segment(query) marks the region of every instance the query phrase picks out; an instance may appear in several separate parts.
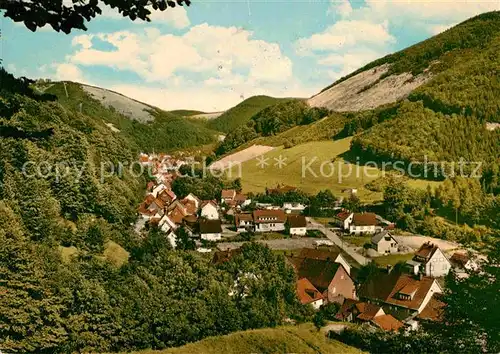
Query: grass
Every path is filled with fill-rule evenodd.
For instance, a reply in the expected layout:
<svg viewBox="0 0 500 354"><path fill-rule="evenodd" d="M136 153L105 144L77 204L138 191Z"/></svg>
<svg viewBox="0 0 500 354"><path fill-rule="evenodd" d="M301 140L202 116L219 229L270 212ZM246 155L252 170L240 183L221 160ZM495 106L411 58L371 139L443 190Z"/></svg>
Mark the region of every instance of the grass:
<svg viewBox="0 0 500 354"><path fill-rule="evenodd" d="M321 190L330 189L336 195L341 195L344 188L358 188L359 197L365 201L374 201L382 199L382 193L372 192L366 189L364 185L379 177L381 173L378 169L369 167L359 167L359 178L356 174L357 166L343 161L339 156L349 150L352 138L347 138L335 141L322 141L310 142L287 149L280 147L264 155L270 165L263 169L256 165L255 159L243 163L241 180L244 192L263 192L266 187L273 187L280 182L295 186L307 193L315 194ZM274 165L276 161L281 155L287 165L280 169ZM310 166L312 171L305 169L305 173L302 177L303 165L303 160L306 167L313 160ZM337 159L333 164L333 175L329 176L332 170L326 165ZM236 176L238 172L238 167L234 167L231 175ZM324 170L325 176L320 173L322 163L325 163ZM351 168L353 172L350 176L346 176Z"/></svg>
<svg viewBox="0 0 500 354"><path fill-rule="evenodd" d="M295 326L288 326L273 328L252 330L233 333L228 335L208 338L198 342L185 345L181 347L168 349L161 351L140 351L144 354L150 353L193 354L197 353L210 354L217 354L222 353L226 354L261 353L339 353L347 354L356 353L362 353L358 349L348 346L338 341L328 339L323 333L319 331L311 324L302 324Z"/></svg>
<svg viewBox="0 0 500 354"><path fill-rule="evenodd" d="M371 236L345 236L347 237L343 237L344 242L346 242L359 247L363 247L363 245L367 243L371 243Z"/></svg>
<svg viewBox="0 0 500 354"><path fill-rule="evenodd" d="M118 244L112 241L108 241L105 245L105 248L103 254L104 258L116 266L119 267L128 262L129 256L129 252L128 252Z"/></svg>
<svg viewBox="0 0 500 354"><path fill-rule="evenodd" d="M64 263L70 263L73 257L77 255L78 254L78 250L76 247L72 246L68 247L60 246L58 248L61 254L62 259Z"/></svg>
<svg viewBox="0 0 500 354"><path fill-rule="evenodd" d="M412 259L414 255L413 253L408 253L410 254L395 254L389 255L373 258L374 261L377 265L382 266L392 265L392 266L400 262L405 262Z"/></svg>

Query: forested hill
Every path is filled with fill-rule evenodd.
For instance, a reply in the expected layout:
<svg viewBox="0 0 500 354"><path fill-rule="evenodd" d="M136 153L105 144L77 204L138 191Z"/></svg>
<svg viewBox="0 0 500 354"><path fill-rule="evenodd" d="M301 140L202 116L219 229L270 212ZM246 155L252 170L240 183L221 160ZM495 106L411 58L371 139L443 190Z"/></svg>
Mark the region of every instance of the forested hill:
<svg viewBox="0 0 500 354"><path fill-rule="evenodd" d="M482 96L483 89L494 88L498 90L498 58L498 37L500 33L500 11L483 14L468 20L440 34L401 51L379 59L340 79L309 100L310 105L321 106L337 111L356 111L370 109L402 99L417 90L423 99L430 103L453 112L462 109L469 113L474 112L483 119L498 121L499 111L498 100L493 100L495 96ZM418 89L424 85L426 89ZM425 85L431 80L431 85Z"/></svg>
<svg viewBox="0 0 500 354"><path fill-rule="evenodd" d="M57 96L60 105L74 112L80 112L93 119L106 123L110 133L119 135L126 139L133 149L147 152L156 151L168 152L172 150L214 143L217 138L218 132L207 128L197 119L186 118L182 115L164 111L107 90L70 82L40 84L36 85L47 94L52 94Z"/></svg>

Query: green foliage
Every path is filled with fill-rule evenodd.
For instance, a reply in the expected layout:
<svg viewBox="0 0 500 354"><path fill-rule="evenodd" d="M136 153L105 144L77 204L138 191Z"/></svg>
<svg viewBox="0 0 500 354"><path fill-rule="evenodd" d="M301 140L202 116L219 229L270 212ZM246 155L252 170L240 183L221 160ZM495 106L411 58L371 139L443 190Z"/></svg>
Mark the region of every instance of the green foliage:
<svg viewBox="0 0 500 354"><path fill-rule="evenodd" d="M305 101L299 100L288 100L270 106L261 110L250 119L247 123L229 132L224 141L220 143L216 150L217 155L224 154L238 147L259 137L273 136L282 133L291 128L311 124L329 115L329 110L322 108L310 108Z"/></svg>
<svg viewBox="0 0 500 354"><path fill-rule="evenodd" d="M256 114L260 111L266 108L282 101L286 102L292 99L282 99L265 96L253 96L243 101L225 112L220 116L207 123L208 127L215 130L228 133L241 126L243 126Z"/></svg>
<svg viewBox="0 0 500 354"><path fill-rule="evenodd" d="M152 122L142 123L124 116L112 109L104 107L100 102L89 95L76 83L66 83L67 97L66 92L62 83L56 83L45 91L57 96L59 103L65 107L76 112L80 110L81 104L82 113L96 121L110 123L121 132L117 133L111 132L110 128L106 127L108 134L118 134L127 140L132 150L149 152L154 151L168 151L207 144L215 142L216 132L206 128L199 122L151 107L151 113L155 118Z"/></svg>

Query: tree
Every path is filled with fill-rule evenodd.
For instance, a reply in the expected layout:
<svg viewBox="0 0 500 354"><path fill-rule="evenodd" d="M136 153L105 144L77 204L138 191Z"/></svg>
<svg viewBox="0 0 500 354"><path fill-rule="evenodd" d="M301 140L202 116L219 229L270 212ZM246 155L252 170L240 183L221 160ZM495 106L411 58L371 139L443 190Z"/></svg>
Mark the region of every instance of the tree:
<svg viewBox="0 0 500 354"><path fill-rule="evenodd" d="M73 0L72 4L66 0L18 0L14 1L0 1L0 10L4 10L4 16L10 18L16 22L23 22L26 27L32 31L42 27L48 24L57 32L61 31L67 34L73 29L87 30L85 22L89 22L98 15L102 15L102 4L118 10L124 17L128 17L133 21L138 19L150 22L151 11L165 11L169 7L182 6L183 4L190 5L190 0L176 0L175 2L171 0L134 0L133 2L126 0Z"/></svg>

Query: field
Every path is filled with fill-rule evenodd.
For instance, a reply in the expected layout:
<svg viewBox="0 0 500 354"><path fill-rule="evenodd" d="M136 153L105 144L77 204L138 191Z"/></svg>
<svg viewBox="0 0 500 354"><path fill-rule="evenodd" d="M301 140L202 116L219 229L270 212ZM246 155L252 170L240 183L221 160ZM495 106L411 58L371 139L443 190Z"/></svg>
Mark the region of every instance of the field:
<svg viewBox="0 0 500 354"><path fill-rule="evenodd" d="M330 189L335 195L341 195L344 188L358 188L360 197L366 201L378 200L382 197L381 193L372 192L364 188L365 184L380 176L381 172L375 168L365 168L346 162L341 158L336 157L349 150L351 137L337 141L321 141L305 143L288 149L280 147L264 155L268 164L263 168L257 165L258 159L252 159L243 163L241 167L241 179L244 192L263 192L266 187L274 187L279 183L284 183L295 186L308 193L314 194L323 189ZM238 168L236 165L231 171L233 177L237 177ZM276 166L280 156L285 165L280 168ZM321 172L321 166L324 162L323 175ZM310 169L305 168L311 162ZM329 166L333 164L333 169ZM305 171L303 176L303 166Z"/></svg>
<svg viewBox="0 0 500 354"><path fill-rule="evenodd" d="M194 354L198 353L209 354L217 354L222 353L226 354L263 353L339 353L347 354L356 353L362 353L357 349L346 345L340 342L328 339L322 332L317 331L315 327L311 324L303 324L296 326L289 326L270 329L261 329L238 332L224 336L216 337L211 337L198 342L175 348L159 351L141 351L142 354Z"/></svg>
<svg viewBox="0 0 500 354"><path fill-rule="evenodd" d="M229 178L241 177L244 192L262 193L265 189L274 187L279 183L294 186L307 193L314 194L321 190L330 189L336 196L347 195L342 191L349 188L358 188L358 195L363 202L373 202L381 200L383 196L381 192L371 191L364 186L380 177L385 173L374 167L357 165L355 161L347 161L342 158L343 154L349 151L352 137L338 140L318 141L304 143L287 149L279 147L260 156L254 154L241 164L241 175L239 166L234 166L228 173ZM412 187L425 188L429 184L434 188L441 182L436 182L420 180L409 180L408 182ZM236 160L232 154L225 157L226 159ZM279 167L280 160L283 164ZM260 160L264 164L259 164Z"/></svg>

